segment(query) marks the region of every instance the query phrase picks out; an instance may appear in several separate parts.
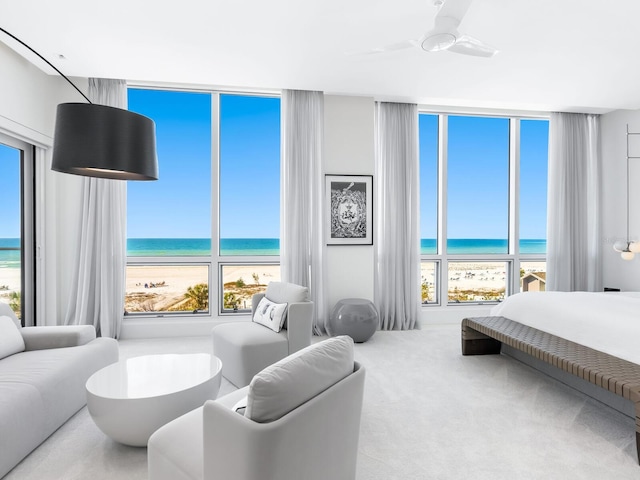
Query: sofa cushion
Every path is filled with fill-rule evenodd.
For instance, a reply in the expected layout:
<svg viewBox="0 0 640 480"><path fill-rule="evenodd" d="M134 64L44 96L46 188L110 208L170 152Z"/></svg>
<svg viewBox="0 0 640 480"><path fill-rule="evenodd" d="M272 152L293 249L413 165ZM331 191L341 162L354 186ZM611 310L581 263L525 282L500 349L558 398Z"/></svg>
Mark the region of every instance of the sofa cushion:
<svg viewBox="0 0 640 480"><path fill-rule="evenodd" d="M25 344L19 329L14 322L9 316L1 315L0 318L0 359L7 357L25 350Z"/></svg>
<svg viewBox="0 0 640 480"><path fill-rule="evenodd" d="M7 316L12 319L18 328L21 328L22 326L20 321L15 314L15 313L8 304L1 302L0 303L0 316Z"/></svg>
<svg viewBox="0 0 640 480"><path fill-rule="evenodd" d="M48 435L44 427L46 419L45 406L46 400L35 387L26 383L0 381L0 478L4 477L20 460L45 439Z"/></svg>
<svg viewBox="0 0 640 480"><path fill-rule="evenodd" d="M43 430L47 437L69 418L86 404L85 384L89 377L99 369L118 360L118 345L116 340L102 337L95 340L84 346L28 351L7 357L0 362L0 383L9 382L27 384L36 390L43 400L44 421Z"/></svg>
<svg viewBox="0 0 640 480"><path fill-rule="evenodd" d="M266 368L254 376L249 386L245 416L259 423L268 423L280 418L325 390L352 373L354 368L353 341L350 336L337 336L312 345L296 352Z"/></svg>
<svg viewBox="0 0 640 480"><path fill-rule="evenodd" d="M270 329L277 333L281 330L284 322L286 309L287 309L287 303L275 303L264 297L260 301L256 309L253 317L253 321Z"/></svg>

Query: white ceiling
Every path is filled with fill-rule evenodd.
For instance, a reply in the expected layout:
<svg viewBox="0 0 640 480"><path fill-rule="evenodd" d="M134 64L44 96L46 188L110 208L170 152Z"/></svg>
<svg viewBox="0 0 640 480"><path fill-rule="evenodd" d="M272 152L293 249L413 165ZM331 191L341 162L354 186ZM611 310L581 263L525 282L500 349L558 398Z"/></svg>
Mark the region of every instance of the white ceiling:
<svg viewBox="0 0 640 480"><path fill-rule="evenodd" d="M321 90L330 94L368 95L380 100L410 101L425 105L549 111L602 112L617 109L640 109L640 0L474 0L459 29L501 50L494 58L478 58L446 52L426 53L417 48L374 55L347 55L346 52L361 51L419 37L432 27L436 11L431 0L186 0L110 0L106 3L86 0L9 0L0 2L0 26L22 39L69 76L119 78L140 82L262 89L296 89Z"/></svg>

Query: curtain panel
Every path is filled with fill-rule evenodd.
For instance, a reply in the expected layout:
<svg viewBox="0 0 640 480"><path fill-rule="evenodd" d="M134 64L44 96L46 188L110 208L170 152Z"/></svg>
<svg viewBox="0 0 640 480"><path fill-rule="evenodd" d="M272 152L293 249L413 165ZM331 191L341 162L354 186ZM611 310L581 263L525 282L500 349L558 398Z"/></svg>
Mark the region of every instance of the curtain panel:
<svg viewBox="0 0 640 480"><path fill-rule="evenodd" d="M99 336L119 338L124 307L126 264L126 181L88 177L81 177L82 185L81 213L77 221L77 227L80 235L79 252L74 258L72 286L64 321L66 325L93 324ZM89 79L88 95L93 103L127 109L127 88L125 80Z"/></svg>
<svg viewBox="0 0 640 480"><path fill-rule="evenodd" d="M314 303L314 333L318 335L326 334L327 301L325 295L325 253L322 210L324 189L323 178L323 171L324 97L322 92L286 90L282 92L282 150L281 173L281 243L280 247L281 277L283 281L308 287L311 299Z"/></svg>
<svg viewBox="0 0 640 480"><path fill-rule="evenodd" d="M553 113L550 120L549 147L547 239L547 290L566 291L602 291L600 226L600 170L601 166L599 116L583 114Z"/></svg>
<svg viewBox="0 0 640 480"><path fill-rule="evenodd" d="M380 316L380 328L384 330L402 330L418 328L421 305L420 285L419 180L418 135L418 117L417 104L376 103L375 195L377 201L375 207L375 254L374 301Z"/></svg>

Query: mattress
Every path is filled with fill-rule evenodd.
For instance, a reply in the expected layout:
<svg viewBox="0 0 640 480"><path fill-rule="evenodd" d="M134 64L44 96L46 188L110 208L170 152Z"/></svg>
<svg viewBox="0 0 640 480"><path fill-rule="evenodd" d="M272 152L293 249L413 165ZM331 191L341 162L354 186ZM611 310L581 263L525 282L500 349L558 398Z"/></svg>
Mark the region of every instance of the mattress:
<svg viewBox="0 0 640 480"><path fill-rule="evenodd" d="M510 296L491 310L491 316L503 316L515 321L566 339L632 362L640 365L640 292L609 292L605 293L583 292L525 292Z"/></svg>

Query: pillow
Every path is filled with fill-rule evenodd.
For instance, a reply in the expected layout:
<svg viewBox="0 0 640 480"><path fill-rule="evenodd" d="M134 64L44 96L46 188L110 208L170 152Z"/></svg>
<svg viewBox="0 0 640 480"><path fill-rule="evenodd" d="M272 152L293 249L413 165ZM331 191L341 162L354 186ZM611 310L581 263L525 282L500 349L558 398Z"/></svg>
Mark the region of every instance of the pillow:
<svg viewBox="0 0 640 480"><path fill-rule="evenodd" d="M19 329L11 317L2 315L0 318L0 359L7 357L25 350L25 344Z"/></svg>
<svg viewBox="0 0 640 480"><path fill-rule="evenodd" d="M271 329L275 332L280 332L284 323L286 308L287 310L287 303L275 303L264 297L260 301L255 311L253 321Z"/></svg>
<svg viewBox="0 0 640 480"><path fill-rule="evenodd" d="M297 303L309 301L309 297L308 288L294 284L283 282L270 282L265 293L265 296L275 303Z"/></svg>
<svg viewBox="0 0 640 480"><path fill-rule="evenodd" d="M22 328L21 322L20 321L15 314L15 313L7 303L1 302L0 303L0 316L7 316L13 320L19 330L20 329Z"/></svg>
<svg viewBox="0 0 640 480"><path fill-rule="evenodd" d="M265 297L276 303L299 303L309 301L309 292L308 288L295 284L283 282L270 282L265 293ZM282 327L287 329L287 322L288 308L285 312Z"/></svg>
<svg viewBox="0 0 640 480"><path fill-rule="evenodd" d="M338 336L309 346L267 367L253 377L249 387L245 417L260 423L267 423L277 420L319 394L352 373L354 369L353 340L348 336Z"/></svg>

